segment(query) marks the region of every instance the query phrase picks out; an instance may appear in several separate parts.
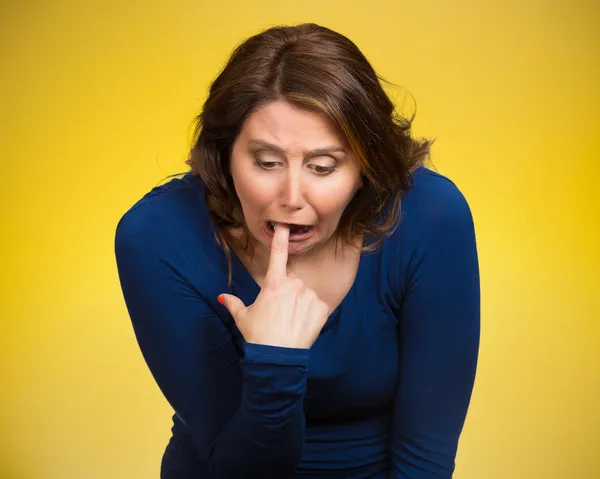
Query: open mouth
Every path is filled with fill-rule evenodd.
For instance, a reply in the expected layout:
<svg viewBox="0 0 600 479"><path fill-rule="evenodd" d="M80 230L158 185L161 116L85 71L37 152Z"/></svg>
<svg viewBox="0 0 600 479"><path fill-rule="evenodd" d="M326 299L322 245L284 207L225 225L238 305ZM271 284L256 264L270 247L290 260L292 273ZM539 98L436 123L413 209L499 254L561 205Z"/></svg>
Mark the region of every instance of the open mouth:
<svg viewBox="0 0 600 479"><path fill-rule="evenodd" d="M314 229L314 225L287 224L290 228L289 241L297 240L295 241L305 239L312 236ZM271 236L274 232L276 223L268 220L267 225L267 229Z"/></svg>

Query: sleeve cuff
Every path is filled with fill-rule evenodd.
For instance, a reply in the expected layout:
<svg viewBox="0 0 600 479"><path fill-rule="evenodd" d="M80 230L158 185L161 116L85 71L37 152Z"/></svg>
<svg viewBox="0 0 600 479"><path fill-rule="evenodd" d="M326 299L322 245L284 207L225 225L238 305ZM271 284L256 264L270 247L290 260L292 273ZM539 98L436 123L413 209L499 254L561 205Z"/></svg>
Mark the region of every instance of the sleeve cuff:
<svg viewBox="0 0 600 479"><path fill-rule="evenodd" d="M247 362L260 363L275 363L280 364L307 365L309 361L309 355L310 349L300 348L291 348L245 342L244 347L245 359Z"/></svg>

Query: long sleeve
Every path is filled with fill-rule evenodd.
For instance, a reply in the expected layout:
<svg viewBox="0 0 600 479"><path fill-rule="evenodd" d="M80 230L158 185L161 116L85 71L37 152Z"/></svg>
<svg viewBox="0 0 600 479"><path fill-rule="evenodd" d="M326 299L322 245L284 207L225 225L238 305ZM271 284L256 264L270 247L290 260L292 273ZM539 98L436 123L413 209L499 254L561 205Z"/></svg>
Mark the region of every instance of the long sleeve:
<svg viewBox="0 0 600 479"><path fill-rule="evenodd" d="M463 427L474 383L479 344L480 324L480 289L478 261L473 221L468 204L454 184L444 179L439 179L431 189L414 200L418 203L418 218L407 217L405 240L411 245L405 257L406 274L399 326L400 357L398 380L394 409L391 479L450 479L453 473L459 437Z"/></svg>
<svg viewBox="0 0 600 479"><path fill-rule="evenodd" d="M220 306L213 303L189 280L191 270L188 257L177 242L176 237L149 202L132 207L121 219L116 230L115 251L121 287L140 348L152 374L166 398L192 434L201 460L217 478L271 477L280 479L291 476L301 456L305 424L302 402L305 394L309 350L282 348L246 343L242 360L234 344L231 332L214 310Z"/></svg>

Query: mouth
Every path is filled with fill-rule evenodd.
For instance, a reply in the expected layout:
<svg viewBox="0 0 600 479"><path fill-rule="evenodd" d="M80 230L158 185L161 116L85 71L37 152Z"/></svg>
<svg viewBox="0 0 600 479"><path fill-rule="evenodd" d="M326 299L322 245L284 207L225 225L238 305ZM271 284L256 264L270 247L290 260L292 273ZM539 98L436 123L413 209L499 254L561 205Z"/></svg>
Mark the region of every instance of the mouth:
<svg viewBox="0 0 600 479"><path fill-rule="evenodd" d="M289 240L290 242L295 241L301 241L310 238L314 233L315 225L288 224L286 224L290 227ZM275 228L276 222L270 221L266 221L266 230L269 236L273 236Z"/></svg>

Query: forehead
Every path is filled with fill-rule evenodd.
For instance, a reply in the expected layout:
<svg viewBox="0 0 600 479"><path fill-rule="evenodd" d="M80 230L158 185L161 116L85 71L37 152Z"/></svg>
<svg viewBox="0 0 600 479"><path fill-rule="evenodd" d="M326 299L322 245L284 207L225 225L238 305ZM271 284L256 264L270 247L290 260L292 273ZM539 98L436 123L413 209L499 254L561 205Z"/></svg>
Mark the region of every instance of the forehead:
<svg viewBox="0 0 600 479"><path fill-rule="evenodd" d="M278 144L283 147L301 147L312 148L338 146L342 147L345 143L342 137L338 133L330 120L322 113L296 107L285 102L271 102L256 109L245 121L240 132L240 140L258 139Z"/></svg>

